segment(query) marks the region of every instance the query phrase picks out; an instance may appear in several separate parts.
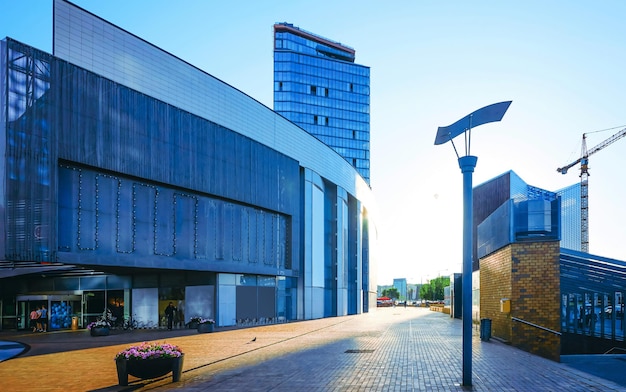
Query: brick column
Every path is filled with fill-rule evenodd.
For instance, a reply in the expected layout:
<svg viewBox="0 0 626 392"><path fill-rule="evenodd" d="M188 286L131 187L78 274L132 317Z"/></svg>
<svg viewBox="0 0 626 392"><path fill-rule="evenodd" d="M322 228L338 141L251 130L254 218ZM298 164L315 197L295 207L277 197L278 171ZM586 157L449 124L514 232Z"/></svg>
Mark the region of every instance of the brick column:
<svg viewBox="0 0 626 392"><path fill-rule="evenodd" d="M511 244L491 254L480 261L480 290L481 318L492 318L492 335L510 342L514 346L531 353L556 361L560 360L560 336L512 319L514 317L560 333L560 270L559 265L560 249L558 240L548 242L523 242ZM511 302L511 314L500 313L500 302L501 298L509 298Z"/></svg>

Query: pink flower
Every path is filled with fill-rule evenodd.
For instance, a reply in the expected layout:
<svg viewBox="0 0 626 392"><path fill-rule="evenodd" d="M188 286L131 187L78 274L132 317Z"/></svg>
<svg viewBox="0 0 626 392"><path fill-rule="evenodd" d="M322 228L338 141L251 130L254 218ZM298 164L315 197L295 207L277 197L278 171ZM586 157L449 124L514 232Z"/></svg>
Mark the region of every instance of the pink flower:
<svg viewBox="0 0 626 392"><path fill-rule="evenodd" d="M121 358L130 359L128 360L137 359L169 358L175 357L179 357L184 354L181 349L177 346L166 343L158 344L160 343L153 343L143 342L142 344L130 347L118 353L115 357L116 360Z"/></svg>

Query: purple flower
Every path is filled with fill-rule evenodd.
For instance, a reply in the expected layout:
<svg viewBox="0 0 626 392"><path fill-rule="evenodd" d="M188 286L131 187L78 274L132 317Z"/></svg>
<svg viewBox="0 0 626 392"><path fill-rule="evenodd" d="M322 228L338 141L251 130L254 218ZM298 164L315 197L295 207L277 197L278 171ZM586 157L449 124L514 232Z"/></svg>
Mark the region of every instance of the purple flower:
<svg viewBox="0 0 626 392"><path fill-rule="evenodd" d="M181 349L177 346L166 343L143 342L142 344L130 347L118 353L115 358L116 360L120 358L133 359L143 359L166 358L180 357L183 353Z"/></svg>

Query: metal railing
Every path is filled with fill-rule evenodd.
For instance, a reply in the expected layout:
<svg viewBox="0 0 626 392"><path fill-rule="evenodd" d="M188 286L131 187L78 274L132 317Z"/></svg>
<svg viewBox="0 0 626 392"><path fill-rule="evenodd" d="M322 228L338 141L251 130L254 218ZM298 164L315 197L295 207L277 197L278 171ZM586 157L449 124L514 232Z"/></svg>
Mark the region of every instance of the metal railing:
<svg viewBox="0 0 626 392"><path fill-rule="evenodd" d="M542 330L545 331L552 333L556 335L561 336L561 332L556 331L539 325L520 319L516 317L511 317L512 320L515 321L523 323Z"/></svg>

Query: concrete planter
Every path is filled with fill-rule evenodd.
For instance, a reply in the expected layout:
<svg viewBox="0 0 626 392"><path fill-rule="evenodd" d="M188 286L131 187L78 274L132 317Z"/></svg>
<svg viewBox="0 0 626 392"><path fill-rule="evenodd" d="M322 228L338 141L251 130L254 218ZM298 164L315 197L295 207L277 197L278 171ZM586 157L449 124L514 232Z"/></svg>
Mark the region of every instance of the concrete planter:
<svg viewBox="0 0 626 392"><path fill-rule="evenodd" d="M184 355L179 356L181 357L165 358L143 359L133 359L117 358L116 365L119 385L124 386L128 386L128 375L143 379L151 379L160 377L172 372L172 382L178 382L181 378Z"/></svg>
<svg viewBox="0 0 626 392"><path fill-rule="evenodd" d="M92 327L90 330L90 335L95 337L98 336L108 336L110 333L110 329L107 327Z"/></svg>
<svg viewBox="0 0 626 392"><path fill-rule="evenodd" d="M203 324L198 324L198 325L197 329L199 333L210 333L214 331L214 324L212 323L205 323Z"/></svg>

